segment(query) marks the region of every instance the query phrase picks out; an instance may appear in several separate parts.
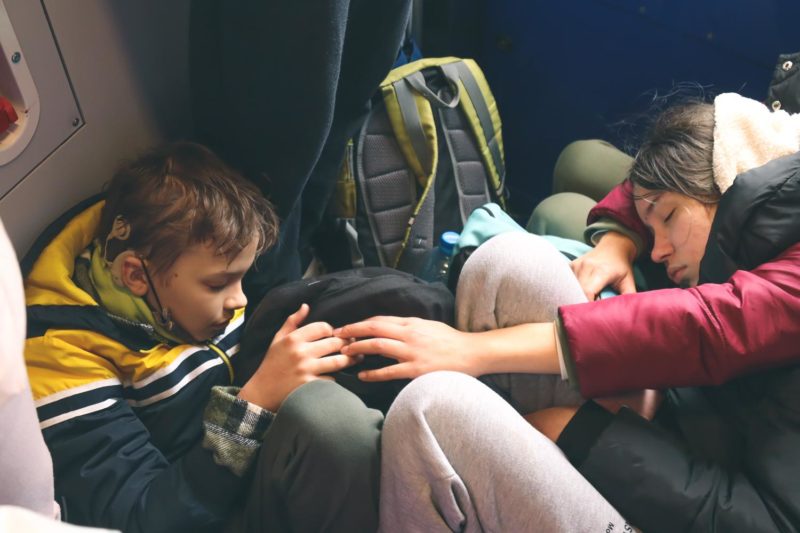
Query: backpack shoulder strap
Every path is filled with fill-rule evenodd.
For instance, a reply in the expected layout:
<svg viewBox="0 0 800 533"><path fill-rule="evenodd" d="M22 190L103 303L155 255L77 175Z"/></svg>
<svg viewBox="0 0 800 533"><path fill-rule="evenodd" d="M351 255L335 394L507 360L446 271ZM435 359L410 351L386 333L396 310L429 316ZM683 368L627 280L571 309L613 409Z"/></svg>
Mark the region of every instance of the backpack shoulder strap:
<svg viewBox="0 0 800 533"><path fill-rule="evenodd" d="M502 125L496 102L482 71L473 59L446 58L427 58L413 62L393 70L381 85L384 101L394 131L404 155L422 186L428 185L437 163L437 139L431 101L438 107L452 107L458 103L467 117L478 144L483 161L489 173L499 204L504 205L505 164L502 134ZM429 90L425 84L421 71L426 68L439 66L453 89L453 97L450 102L444 102Z"/></svg>
<svg viewBox="0 0 800 533"><path fill-rule="evenodd" d="M491 178L499 203L504 207L505 166L500 115L494 98L483 73L474 60L465 59L445 68L455 68L458 72L459 85L463 88L460 101L478 142L482 157L486 166L489 170Z"/></svg>
<svg viewBox="0 0 800 533"><path fill-rule="evenodd" d="M438 104L450 107L458 103L459 93L454 80L450 80L454 90L452 101L446 102L429 90L425 84L421 71L427 68L459 62L459 58L447 57L445 58L427 58L415 61L392 70L381 84L381 91L392 128L402 151L410 167L415 174L421 186L426 187L435 170L437 161L437 136L434 115L431 105L431 100Z"/></svg>

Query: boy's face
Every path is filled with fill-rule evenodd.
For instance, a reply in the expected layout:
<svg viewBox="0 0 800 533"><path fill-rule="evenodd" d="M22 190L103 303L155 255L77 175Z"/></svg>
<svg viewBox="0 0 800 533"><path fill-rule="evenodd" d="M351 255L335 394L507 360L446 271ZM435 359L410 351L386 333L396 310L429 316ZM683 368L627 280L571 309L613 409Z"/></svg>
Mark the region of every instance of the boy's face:
<svg viewBox="0 0 800 533"><path fill-rule="evenodd" d="M640 218L653 234L654 242L650 258L655 262L664 264L669 278L677 285L685 287L697 286L699 278L699 266L704 254L712 223L716 210L716 204L707 205L685 195L667 191L651 191L635 185L634 192L636 209Z"/></svg>
<svg viewBox="0 0 800 533"><path fill-rule="evenodd" d="M196 244L186 249L168 270L153 275L153 282L162 305L169 309L172 319L181 330L195 341L203 341L213 338L222 333L236 310L246 305L247 300L242 290L242 278L255 260L257 241L253 241L229 262L228 257L216 253L216 248L212 243ZM150 304L157 313L158 307L151 291L146 295Z"/></svg>

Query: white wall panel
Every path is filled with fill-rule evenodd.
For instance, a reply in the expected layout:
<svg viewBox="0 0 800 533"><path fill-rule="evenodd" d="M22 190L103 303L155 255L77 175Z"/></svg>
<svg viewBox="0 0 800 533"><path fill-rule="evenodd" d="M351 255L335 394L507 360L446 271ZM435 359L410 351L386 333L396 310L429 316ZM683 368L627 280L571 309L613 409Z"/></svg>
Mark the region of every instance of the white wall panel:
<svg viewBox="0 0 800 533"><path fill-rule="evenodd" d="M121 160L132 157L160 140L185 137L191 132L189 103L188 54L189 0L45 0L40 3L29 0L3 0L16 29L16 19L32 19L43 12L52 32L49 38L56 47L63 63L62 69L39 65L33 52L25 52L32 72L44 71L44 86L66 75L80 111L79 123L69 136L30 171L19 171L14 175L0 176L17 184L0 199L0 214L19 254L23 255L43 228L58 215L79 201L99 191ZM44 46L46 38L40 33L36 35L17 34L21 48L33 50ZM42 121L46 110L42 107Z"/></svg>

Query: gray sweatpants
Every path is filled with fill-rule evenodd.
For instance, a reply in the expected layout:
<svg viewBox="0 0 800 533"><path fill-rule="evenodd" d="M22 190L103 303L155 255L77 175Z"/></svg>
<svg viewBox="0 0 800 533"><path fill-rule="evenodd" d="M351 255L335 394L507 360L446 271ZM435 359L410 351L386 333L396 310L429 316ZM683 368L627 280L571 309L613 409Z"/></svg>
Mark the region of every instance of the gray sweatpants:
<svg viewBox="0 0 800 533"><path fill-rule="evenodd" d="M548 242L536 235L519 232L512 232L499 235L489 240L476 250L465 264L459 278L456 301L456 326L463 331L485 331L526 323L555 321L558 306L586 302L586 298L565 257ZM494 374L480 378L523 414L547 407L580 404L584 399L559 376L528 374Z"/></svg>
<svg viewBox="0 0 800 533"><path fill-rule="evenodd" d="M503 532L582 532L633 531L614 508L574 469L557 446L530 426L508 403L475 378L452 372L437 372L417 378L401 392L388 413L383 429L380 522L382 532L490 531ZM464 265L457 292L457 324L462 329L483 330L507 326L522 322L553 320L558 305L586 301L564 258L547 242L533 235L516 233L497 236L480 247ZM522 413L554 405L576 405L583 400L558 377L515 374L485 377L486 382L508 399Z"/></svg>

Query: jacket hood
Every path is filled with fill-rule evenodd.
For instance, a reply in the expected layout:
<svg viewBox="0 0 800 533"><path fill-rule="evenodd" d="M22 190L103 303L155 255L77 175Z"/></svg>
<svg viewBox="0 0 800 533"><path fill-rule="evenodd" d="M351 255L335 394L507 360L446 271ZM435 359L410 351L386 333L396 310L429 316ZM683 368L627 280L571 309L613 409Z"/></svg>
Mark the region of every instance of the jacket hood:
<svg viewBox="0 0 800 533"><path fill-rule="evenodd" d="M147 349L159 344L162 340L155 338L152 325L131 322L109 315L90 294L79 287L72 279L75 268L75 259L91 244L99 223L104 202L100 201L83 210L64 224L51 240L41 247L41 251L36 258L25 281L25 297L27 309L27 334L29 338L42 335L51 327L97 331L134 349ZM57 227L48 228L47 233L54 233Z"/></svg>
<svg viewBox="0 0 800 533"><path fill-rule="evenodd" d="M103 202L101 201L86 209L69 221L58 234L41 251L25 281L26 304L30 306L37 305L66 305L97 306L98 304L89 294L78 287L72 280L75 266L75 260L90 244L100 220Z"/></svg>

